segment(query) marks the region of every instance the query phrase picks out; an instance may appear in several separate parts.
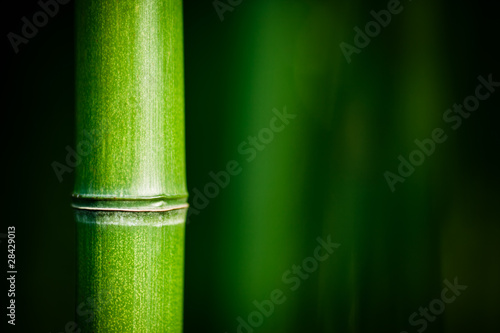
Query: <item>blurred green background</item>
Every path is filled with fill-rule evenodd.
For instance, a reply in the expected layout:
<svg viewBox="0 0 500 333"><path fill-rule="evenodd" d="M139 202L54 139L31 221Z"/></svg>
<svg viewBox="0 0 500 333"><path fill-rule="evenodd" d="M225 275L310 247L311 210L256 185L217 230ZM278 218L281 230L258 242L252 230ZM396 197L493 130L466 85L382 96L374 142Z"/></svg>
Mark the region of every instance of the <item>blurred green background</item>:
<svg viewBox="0 0 500 333"><path fill-rule="evenodd" d="M187 174L192 209L186 231L184 332L499 332L500 299L499 153L500 87L454 130L443 118L445 111L475 92L479 75L500 81L498 12L493 1L401 1L402 10L347 63L339 45L343 42L354 45L355 30L374 20L370 12L387 9L389 1L333 1L236 0L219 2L227 6L221 21L212 1L184 1ZM59 183L50 163L65 161L67 145L74 148L74 6L69 2L15 54L7 37L3 38L4 126L3 134L4 216L0 233L6 234L8 225L16 225L17 287L17 332L65 332L65 325L75 319L75 226L70 205L74 174L67 173ZM442 128L448 138L392 192L383 174L387 171L397 173L400 155L407 159L417 146L413 141L428 139L435 128ZM341 245L324 261L318 263L294 291L282 275L314 255L318 237ZM253 160L239 148L270 125L274 109L284 111L296 116L266 144L258 144ZM242 171L204 205L194 202L194 193L214 181L210 173L222 172L233 159L239 163ZM31 17L39 8L36 0L4 3L4 35L21 30L23 16ZM438 310L445 279L452 283L456 279L467 288L437 316L417 314L418 325L409 321L413 313L434 306ZM266 303L274 289L282 290L285 302L275 305L271 315L257 315L254 301ZM240 329L239 316L250 326ZM5 238L0 238L2 251L6 254Z"/></svg>

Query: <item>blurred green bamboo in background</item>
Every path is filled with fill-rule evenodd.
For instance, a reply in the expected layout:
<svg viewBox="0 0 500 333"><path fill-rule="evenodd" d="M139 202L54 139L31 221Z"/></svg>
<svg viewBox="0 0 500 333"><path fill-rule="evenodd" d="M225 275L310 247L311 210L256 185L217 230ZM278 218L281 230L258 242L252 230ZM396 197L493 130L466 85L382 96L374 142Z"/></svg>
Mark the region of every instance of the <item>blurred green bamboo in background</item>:
<svg viewBox="0 0 500 333"><path fill-rule="evenodd" d="M232 108L240 111L232 117L239 124L231 135L236 141L267 126L272 108L284 106L297 117L262 150L243 172L240 189L229 202L229 220L238 220L239 224L228 224L226 232L231 235L224 247L233 249L224 259L232 263L226 279L220 279L219 288L231 310L224 311L234 314L223 324L236 329L240 323L233 319L239 316L248 324L256 307L252 302L269 299L269 294L274 288L290 289L281 275L310 255L317 236L330 236L343 246L306 279L301 281L300 290L286 293L287 302L276 306L272 315L254 329L277 332L296 330L339 332L365 332L374 326L395 330L407 330L409 314L440 291L441 277L437 269L441 260L435 254L439 246L438 220L425 207L433 194L433 185L429 184L430 170L439 164L431 158L392 194L385 180L383 171L397 169L399 154L406 156L416 148L414 139L425 139L439 123L445 104L439 45L440 37L435 31L434 4L422 3L406 10L404 20L394 15L392 26L383 31L349 65L339 50L338 41L353 38L352 26L367 21L369 3L353 3L348 6L321 1L298 4L281 1L266 1L247 8L239 25L245 46L234 70L243 95L231 99ZM413 43L402 48L391 47L390 39L412 38ZM428 13L425 28L417 19ZM377 306L380 302L394 305L386 308ZM316 304L318 307L304 308L303 304ZM435 323L431 331L438 330L441 324ZM374 61L384 65L374 67Z"/></svg>

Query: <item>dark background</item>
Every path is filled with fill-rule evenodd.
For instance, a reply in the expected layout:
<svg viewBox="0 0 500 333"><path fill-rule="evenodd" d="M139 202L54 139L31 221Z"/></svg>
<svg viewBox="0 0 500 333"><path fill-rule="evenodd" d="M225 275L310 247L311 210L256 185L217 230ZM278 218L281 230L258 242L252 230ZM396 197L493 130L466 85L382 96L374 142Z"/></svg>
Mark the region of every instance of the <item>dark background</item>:
<svg viewBox="0 0 500 333"><path fill-rule="evenodd" d="M240 161L243 170L197 215L192 215L186 229L185 308L185 332L237 332L237 316L247 317L255 308L252 301L266 299L274 288L286 291L287 300L254 332L418 332L407 320L411 314L440 296L445 278L469 287L428 326L425 332L499 332L498 313L500 308L499 221L499 122L500 90L492 94L455 132L442 119L443 112L474 92L479 74L500 81L498 12L493 1L402 1L404 10L347 64L338 45L342 42L353 44L355 26L363 27L371 19L370 12L387 8L387 1L302 1L254 0L242 2L220 20L210 1L184 1L186 136L188 190L201 189L210 181L209 172L223 170L230 159ZM73 175L68 173L60 183L51 166L52 161L64 162L66 145L74 146L74 2L61 6L58 14L15 54L6 36L8 32L20 33L22 16L31 17L40 7L32 0L3 3L3 61L4 98L3 135L4 213L0 233L6 234L8 225L16 226L16 331L21 332L64 332L65 323L75 320L75 225L70 207ZM396 172L399 154L406 156L416 148L413 140L428 138L435 127L443 128L448 137L392 194L383 176L385 170ZM268 125L272 108L284 109L298 116L249 164L237 150L239 144ZM318 236L342 244L294 293L281 279L283 272L312 254ZM7 259L5 238L0 238L2 251Z"/></svg>

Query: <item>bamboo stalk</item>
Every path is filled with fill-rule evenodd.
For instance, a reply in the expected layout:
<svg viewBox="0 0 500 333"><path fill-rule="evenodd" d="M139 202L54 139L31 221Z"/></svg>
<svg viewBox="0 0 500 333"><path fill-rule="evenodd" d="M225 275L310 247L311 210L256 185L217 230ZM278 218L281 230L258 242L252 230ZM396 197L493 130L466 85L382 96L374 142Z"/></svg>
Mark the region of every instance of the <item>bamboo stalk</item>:
<svg viewBox="0 0 500 333"><path fill-rule="evenodd" d="M76 209L78 270L77 305L77 323L82 332L182 332L184 235L187 195L185 183L182 0L79 0L76 5L76 90L77 148L81 161L76 169L73 205Z"/></svg>

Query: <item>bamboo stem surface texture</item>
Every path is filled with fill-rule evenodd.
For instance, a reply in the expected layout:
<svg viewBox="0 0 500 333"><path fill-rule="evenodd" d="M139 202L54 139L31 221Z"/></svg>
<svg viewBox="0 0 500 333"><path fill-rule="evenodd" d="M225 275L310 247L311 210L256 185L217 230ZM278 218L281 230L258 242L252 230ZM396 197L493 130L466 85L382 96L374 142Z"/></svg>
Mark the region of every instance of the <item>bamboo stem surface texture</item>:
<svg viewBox="0 0 500 333"><path fill-rule="evenodd" d="M77 0L76 5L76 106L77 136L74 154L76 168L73 198L77 227L77 323L82 332L182 332L184 249L184 237L187 197L185 177L182 0Z"/></svg>

